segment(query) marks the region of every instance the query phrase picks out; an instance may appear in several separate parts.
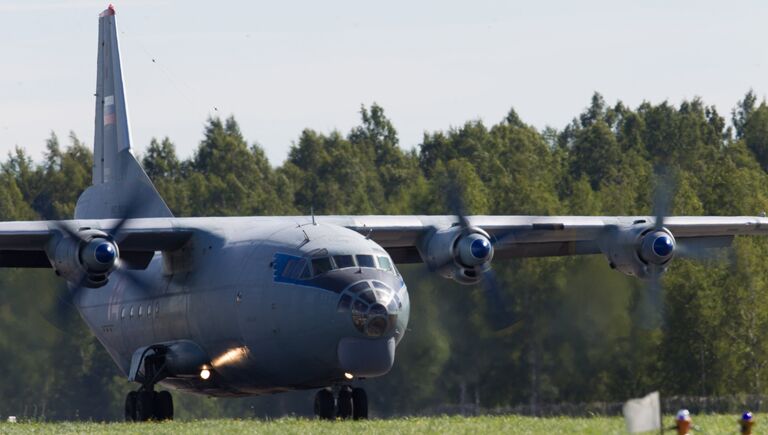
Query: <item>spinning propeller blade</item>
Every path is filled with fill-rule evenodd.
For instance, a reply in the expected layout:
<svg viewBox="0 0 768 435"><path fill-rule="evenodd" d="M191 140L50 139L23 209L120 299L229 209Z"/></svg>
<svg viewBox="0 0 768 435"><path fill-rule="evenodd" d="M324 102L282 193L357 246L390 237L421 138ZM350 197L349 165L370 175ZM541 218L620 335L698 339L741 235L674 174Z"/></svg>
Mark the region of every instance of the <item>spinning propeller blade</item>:
<svg viewBox="0 0 768 435"><path fill-rule="evenodd" d="M664 298L661 280L665 267L649 264L650 273L645 286L645 307L641 307L640 320L643 327L647 329L655 329L662 325L664 314ZM654 222L654 230L663 230L666 217L671 213L674 189L676 184L672 172L667 168L657 168L655 172L656 185L654 190L652 202L652 210L655 217Z"/></svg>
<svg viewBox="0 0 768 435"><path fill-rule="evenodd" d="M122 207L123 213L112 228L105 230L108 239L119 247L119 245L126 237L125 226L133 219L140 215L145 206L139 199L139 195L133 194L126 205ZM127 279L134 286L145 291L151 287L150 282L134 273L130 271L128 266L122 259L118 257L115 262L113 269L109 272L111 277ZM58 230L70 237L82 243L90 242L80 232L72 228L70 223L66 221L54 221L53 223ZM88 277L84 274L82 279L76 283L70 282L67 300L58 306L73 308L73 299L86 285Z"/></svg>
<svg viewBox="0 0 768 435"><path fill-rule="evenodd" d="M500 290L499 281L490 264L485 263L472 267L476 276L481 278L487 314L486 319L488 324L496 333L512 333L521 327L523 323L522 320L516 319L507 309ZM455 182L449 188L449 198L451 210L457 218L462 229L467 230L471 227L467 214L460 187ZM502 239L495 239L490 241L492 247Z"/></svg>

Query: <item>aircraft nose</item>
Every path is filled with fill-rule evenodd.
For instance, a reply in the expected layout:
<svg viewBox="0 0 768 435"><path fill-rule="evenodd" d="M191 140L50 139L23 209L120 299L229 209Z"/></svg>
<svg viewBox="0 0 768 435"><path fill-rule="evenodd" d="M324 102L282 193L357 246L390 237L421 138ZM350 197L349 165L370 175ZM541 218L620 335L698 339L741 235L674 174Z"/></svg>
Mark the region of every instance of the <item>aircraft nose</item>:
<svg viewBox="0 0 768 435"><path fill-rule="evenodd" d="M397 294L390 286L379 280L367 280L357 282L344 290L338 304L338 312L350 312L353 325L358 331L371 338L379 338L393 332L402 304Z"/></svg>

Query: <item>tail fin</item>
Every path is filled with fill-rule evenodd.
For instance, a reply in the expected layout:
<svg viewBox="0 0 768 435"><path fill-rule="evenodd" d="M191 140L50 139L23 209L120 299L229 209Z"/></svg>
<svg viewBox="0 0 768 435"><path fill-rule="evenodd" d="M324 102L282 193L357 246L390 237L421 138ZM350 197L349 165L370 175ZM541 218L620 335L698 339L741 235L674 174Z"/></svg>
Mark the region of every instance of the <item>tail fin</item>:
<svg viewBox="0 0 768 435"><path fill-rule="evenodd" d="M131 152L131 136L123 83L114 8L110 6L99 15L99 29L95 125L93 178L92 185L79 197L75 211L75 219L86 219L120 218L125 216L131 204L141 203L140 211L133 213L131 217L173 217L171 212L136 159Z"/></svg>

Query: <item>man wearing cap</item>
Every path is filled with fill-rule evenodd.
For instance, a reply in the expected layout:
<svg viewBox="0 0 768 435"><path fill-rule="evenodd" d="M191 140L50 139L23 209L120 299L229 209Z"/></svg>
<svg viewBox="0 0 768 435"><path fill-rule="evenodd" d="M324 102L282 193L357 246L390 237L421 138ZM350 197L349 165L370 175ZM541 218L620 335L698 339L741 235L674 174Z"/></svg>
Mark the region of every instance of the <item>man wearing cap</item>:
<svg viewBox="0 0 768 435"><path fill-rule="evenodd" d="M739 422L741 430L741 434L746 435L752 435L752 426L754 425L753 414L747 410L742 416Z"/></svg>
<svg viewBox="0 0 768 435"><path fill-rule="evenodd" d="M676 426L675 426L678 435L689 435L691 428L692 424L692 420L690 416L690 412L686 409L682 409L677 412L676 418Z"/></svg>

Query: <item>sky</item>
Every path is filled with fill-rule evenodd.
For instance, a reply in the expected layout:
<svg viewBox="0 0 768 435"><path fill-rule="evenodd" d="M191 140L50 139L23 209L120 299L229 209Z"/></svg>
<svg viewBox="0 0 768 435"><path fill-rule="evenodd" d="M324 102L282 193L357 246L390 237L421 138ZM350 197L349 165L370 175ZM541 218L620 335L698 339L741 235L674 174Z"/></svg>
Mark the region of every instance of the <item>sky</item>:
<svg viewBox="0 0 768 435"><path fill-rule="evenodd" d="M303 129L346 132L359 123L360 105L380 104L399 132L401 146L408 149L418 146L425 132L444 130L474 119L496 124L513 107L525 122L539 128L563 128L588 105L592 94L599 91L611 105L620 100L634 108L644 101L678 103L698 96L726 116L751 87L761 99L768 91L768 2L752 1L510 1L392 0L381 2L353 0L227 1L114 0L135 152L141 155L153 137L170 137L183 159L195 153L208 117L235 115L248 142L261 144L273 165L281 164ZM70 130L89 145L93 140L94 100L98 15L109 2L85 0L3 0L0 4L0 156L20 145L36 160L42 160L47 137L54 131L65 145Z"/></svg>

